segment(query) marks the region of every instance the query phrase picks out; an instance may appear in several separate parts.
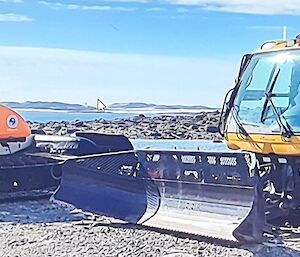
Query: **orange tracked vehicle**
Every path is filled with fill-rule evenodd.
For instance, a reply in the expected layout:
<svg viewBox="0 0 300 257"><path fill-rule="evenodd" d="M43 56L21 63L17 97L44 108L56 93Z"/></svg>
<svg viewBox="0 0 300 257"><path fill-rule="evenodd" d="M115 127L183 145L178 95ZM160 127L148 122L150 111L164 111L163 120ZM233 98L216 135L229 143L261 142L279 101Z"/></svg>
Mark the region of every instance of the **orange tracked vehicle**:
<svg viewBox="0 0 300 257"><path fill-rule="evenodd" d="M0 155L12 154L13 153L21 150L28 147L32 142L31 130L25 120L18 114L12 110L0 104L0 121L1 119L0 128Z"/></svg>

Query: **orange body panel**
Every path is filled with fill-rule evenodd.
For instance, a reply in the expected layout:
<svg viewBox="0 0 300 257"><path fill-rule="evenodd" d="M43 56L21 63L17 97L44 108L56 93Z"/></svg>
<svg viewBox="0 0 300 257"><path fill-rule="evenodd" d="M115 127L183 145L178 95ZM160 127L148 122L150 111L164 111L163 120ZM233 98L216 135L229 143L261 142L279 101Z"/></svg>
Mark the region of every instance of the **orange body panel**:
<svg viewBox="0 0 300 257"><path fill-rule="evenodd" d="M31 135L31 131L27 123L26 122L19 114L5 106L1 105L0 106L0 140L7 140L12 139L25 138Z"/></svg>

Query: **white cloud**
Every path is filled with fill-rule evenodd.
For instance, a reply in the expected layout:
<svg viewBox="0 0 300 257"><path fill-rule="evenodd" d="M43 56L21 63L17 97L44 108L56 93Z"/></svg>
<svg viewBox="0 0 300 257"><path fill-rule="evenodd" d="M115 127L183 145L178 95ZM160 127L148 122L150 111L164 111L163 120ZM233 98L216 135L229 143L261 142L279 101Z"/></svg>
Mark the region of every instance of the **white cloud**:
<svg viewBox="0 0 300 257"><path fill-rule="evenodd" d="M106 2L117 3L145 3L155 4L159 3L161 5L162 3L183 6L199 7L201 11L202 10L222 12L239 13L249 14L272 15L300 15L300 5L298 0L251 0L253 1L245 0L159 0L161 1L153 0L101 0L102 3ZM63 8L75 10L96 10L100 11L111 10L120 10L118 11L132 10L132 8L122 7L117 7L96 5L66 4L62 2L55 2L40 1L40 3L53 8ZM152 11L156 11L160 9L160 7L155 7L146 9ZM1 0L4 1L9 1L7 0ZM21 0L14 0L19 1Z"/></svg>
<svg viewBox="0 0 300 257"><path fill-rule="evenodd" d="M106 2L121 3L147 3L150 1L148 0L102 0L99 2Z"/></svg>
<svg viewBox="0 0 300 257"><path fill-rule="evenodd" d="M1 101L17 101L36 100L73 102L82 103L87 102L93 106L97 97L108 103L117 102L138 101L171 104L179 103L184 104L202 104L212 106L221 106L226 91L233 86L233 82L238 66L238 60L234 63L229 61L206 58L197 59L193 58L124 54L115 54L56 49L17 47L0 47L0 91Z"/></svg>
<svg viewBox="0 0 300 257"><path fill-rule="evenodd" d="M9 3L23 3L23 0L0 0L0 2Z"/></svg>
<svg viewBox="0 0 300 257"><path fill-rule="evenodd" d="M8 13L2 14L0 12L0 22L26 22L33 21L33 19L27 16L19 14L12 13Z"/></svg>
<svg viewBox="0 0 300 257"><path fill-rule="evenodd" d="M170 3L176 5L198 6L205 10L212 11L226 12L239 13L251 14L274 15L279 15L283 14L290 15L300 15L300 6L299 1L293 0L251 0L253 1L245 0L164 0Z"/></svg>
<svg viewBox="0 0 300 257"><path fill-rule="evenodd" d="M153 12L163 12L168 10L166 8L158 7L150 7L152 8L147 8L146 11Z"/></svg>
<svg viewBox="0 0 300 257"><path fill-rule="evenodd" d="M45 1L39 1L39 4L41 4L49 7L55 9L66 9L70 10L89 11L121 11L119 12L126 11L133 11L137 10L137 8L131 7L113 6L105 5L90 5L70 4L66 4L58 2L54 3L49 2Z"/></svg>
<svg viewBox="0 0 300 257"><path fill-rule="evenodd" d="M177 9L176 7L176 11L179 13L189 13L195 11L191 8L178 7Z"/></svg>

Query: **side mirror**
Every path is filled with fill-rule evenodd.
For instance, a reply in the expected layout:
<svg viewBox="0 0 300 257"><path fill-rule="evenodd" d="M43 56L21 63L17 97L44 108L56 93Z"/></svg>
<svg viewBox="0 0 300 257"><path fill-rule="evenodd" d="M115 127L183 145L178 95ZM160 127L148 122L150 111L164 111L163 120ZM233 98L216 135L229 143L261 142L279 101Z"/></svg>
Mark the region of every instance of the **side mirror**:
<svg viewBox="0 0 300 257"><path fill-rule="evenodd" d="M213 126L208 126L206 131L209 133L220 133L220 131L219 127Z"/></svg>

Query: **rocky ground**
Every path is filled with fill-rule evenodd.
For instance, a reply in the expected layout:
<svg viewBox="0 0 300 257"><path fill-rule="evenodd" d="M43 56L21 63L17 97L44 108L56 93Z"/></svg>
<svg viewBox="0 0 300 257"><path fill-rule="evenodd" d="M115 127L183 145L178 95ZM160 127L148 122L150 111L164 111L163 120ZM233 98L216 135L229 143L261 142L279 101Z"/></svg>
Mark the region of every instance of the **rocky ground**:
<svg viewBox="0 0 300 257"><path fill-rule="evenodd" d="M223 242L219 242L207 239L200 239L156 232L140 227L121 223L115 220L104 217L99 217L95 218L78 212L71 213L55 204L52 204L45 200L36 201L0 204L0 256L14 257L21 256L107 256L140 256L189 257L193 256L210 257L249 257L253 256L260 257L289 257L300 256L300 249L291 250L289 247L270 247L259 245L243 246L239 246Z"/></svg>
<svg viewBox="0 0 300 257"><path fill-rule="evenodd" d="M206 133L207 126L215 125L215 127L218 123L220 112L218 111L214 111L212 112L200 112L196 115L165 115L149 117L141 115L128 119L116 119L111 121L101 120L88 121L56 122L41 123L35 122L29 124L33 130L40 130L42 129L48 134L66 135L81 131L94 131L107 134L121 134L133 139L205 139L209 140L216 139L221 139L219 134Z"/></svg>
<svg viewBox="0 0 300 257"><path fill-rule="evenodd" d="M102 256L153 256L178 257L183 256L188 257L192 256L213 257L217 256L224 257L289 257L300 256L300 243L299 237L295 237L283 247L270 247L262 245L253 245L245 246L228 243L205 238L198 238L169 233L163 233L158 231L148 230L142 227L124 224L106 217L94 217L80 213L72 213L55 204L50 203L46 200L36 201L0 204L0 256ZM89 121L59 122L38 123L34 122L30 123L32 130L43 130L48 134L68 135L78 131L96 131L100 133L115 134L122 134L133 139L139 138L146 139L222 139L219 135L206 133L207 125L217 125L220 113L217 111L208 113L204 112L194 115L187 115L147 117L140 115L130 119L121 119L110 121L101 120Z"/></svg>

